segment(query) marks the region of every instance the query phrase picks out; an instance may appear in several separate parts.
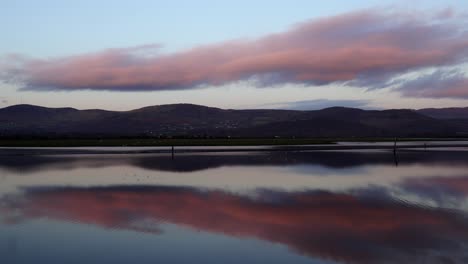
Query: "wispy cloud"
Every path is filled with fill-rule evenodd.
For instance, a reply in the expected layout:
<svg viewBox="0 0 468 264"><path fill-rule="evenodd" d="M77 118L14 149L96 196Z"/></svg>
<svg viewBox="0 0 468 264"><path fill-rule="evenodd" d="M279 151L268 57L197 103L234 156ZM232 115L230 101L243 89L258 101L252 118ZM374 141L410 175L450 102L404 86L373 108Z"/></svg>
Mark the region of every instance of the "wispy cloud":
<svg viewBox="0 0 468 264"><path fill-rule="evenodd" d="M468 77L461 70L438 70L430 74L423 75L413 80L403 82L399 88L396 89L406 96L419 97L446 98L464 98L468 99Z"/></svg>
<svg viewBox="0 0 468 264"><path fill-rule="evenodd" d="M276 108L298 110L317 110L335 106L357 108L368 108L371 102L368 100L340 100L318 99L312 100L307 100L288 102L281 102L263 105L263 107L272 108Z"/></svg>
<svg viewBox="0 0 468 264"><path fill-rule="evenodd" d="M269 35L252 40L236 40L202 46L179 52L168 54L157 53L159 45L152 45L133 48L112 49L96 53L49 59L36 59L9 55L0 62L0 80L21 85L24 90L79 90L83 89L125 91L192 89L207 85L220 85L241 80L253 80L257 86L297 83L322 85L332 83L350 83L368 86L377 86L400 74L430 67L451 66L466 62L468 57L468 33L461 18L452 10L444 10L431 14L425 13L394 11L383 11L371 9L301 23L284 32Z"/></svg>

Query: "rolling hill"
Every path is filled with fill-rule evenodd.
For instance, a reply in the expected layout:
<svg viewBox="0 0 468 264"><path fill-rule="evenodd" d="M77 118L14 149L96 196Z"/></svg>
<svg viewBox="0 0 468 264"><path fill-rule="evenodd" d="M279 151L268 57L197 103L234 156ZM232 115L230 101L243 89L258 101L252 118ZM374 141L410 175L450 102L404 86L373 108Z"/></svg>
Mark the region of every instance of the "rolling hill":
<svg viewBox="0 0 468 264"><path fill-rule="evenodd" d="M463 113L468 113L468 110L425 109L416 111L407 109L393 110L364 110L352 108L335 107L311 111L281 110L229 110L190 104L174 104L146 107L130 111L80 110L72 108L51 108L29 105L17 105L0 109L0 137L119 137L123 136L132 137L188 136L241 137L392 137L450 137L462 135L468 132L468 114L465 120ZM454 118L448 118L452 113L457 113Z"/></svg>

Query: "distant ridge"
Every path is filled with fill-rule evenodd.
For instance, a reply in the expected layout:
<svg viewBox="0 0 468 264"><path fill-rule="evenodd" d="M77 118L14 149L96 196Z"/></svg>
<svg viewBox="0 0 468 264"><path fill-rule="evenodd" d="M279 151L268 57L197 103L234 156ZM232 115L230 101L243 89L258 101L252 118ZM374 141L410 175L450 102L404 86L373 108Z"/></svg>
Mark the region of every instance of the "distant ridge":
<svg viewBox="0 0 468 264"><path fill-rule="evenodd" d="M191 104L170 104L145 107L128 111L109 111L96 109L82 110L71 108L51 108L32 105L16 105L0 109L0 137L122 137L171 137L175 136L198 137L210 136L215 137L345 137L452 137L468 134L468 108L423 109L419 110L402 109L384 110L367 110L343 107L333 107L310 111L270 109L255 109L241 110L223 109Z"/></svg>
<svg viewBox="0 0 468 264"><path fill-rule="evenodd" d="M441 109L434 108L430 108L418 110L419 113L435 118L440 119L468 119L468 107L464 108L439 108Z"/></svg>

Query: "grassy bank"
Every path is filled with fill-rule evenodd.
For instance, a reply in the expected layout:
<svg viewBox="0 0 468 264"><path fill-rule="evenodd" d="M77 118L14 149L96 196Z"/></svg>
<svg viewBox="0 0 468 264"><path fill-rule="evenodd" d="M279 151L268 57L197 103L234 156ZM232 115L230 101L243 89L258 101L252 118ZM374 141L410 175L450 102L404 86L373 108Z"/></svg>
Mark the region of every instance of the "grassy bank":
<svg viewBox="0 0 468 264"><path fill-rule="evenodd" d="M0 146L5 147L73 147L96 146L104 146L108 147L119 146L250 146L273 145L304 145L327 144L332 144L334 141L318 139L35 139L31 140L17 139L11 139L9 140L0 140Z"/></svg>
<svg viewBox="0 0 468 264"><path fill-rule="evenodd" d="M0 147L76 147L99 146L107 147L128 146L244 146L281 145L306 145L329 144L333 144L340 141L355 142L393 142L395 138L347 138L305 139L275 138L238 138L226 139L221 139L0 139ZM448 141L467 140L458 138L433 139L429 138L399 138L398 142L411 141Z"/></svg>

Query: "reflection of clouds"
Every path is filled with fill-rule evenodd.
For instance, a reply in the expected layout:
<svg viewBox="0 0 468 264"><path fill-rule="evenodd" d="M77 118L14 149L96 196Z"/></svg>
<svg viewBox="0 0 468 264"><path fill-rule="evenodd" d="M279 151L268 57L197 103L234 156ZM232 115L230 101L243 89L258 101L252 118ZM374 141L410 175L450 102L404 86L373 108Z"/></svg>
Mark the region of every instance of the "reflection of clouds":
<svg viewBox="0 0 468 264"><path fill-rule="evenodd" d="M367 166L359 170L348 169L344 170L336 170L328 169L327 174L322 171L316 172L314 167L308 167L312 170L308 174L304 171L296 171L294 166L279 167L275 166L230 166L209 170L188 173L158 172L150 171L124 165L116 166L101 168L71 169L66 172L59 170L42 171L26 174L23 178L21 173L9 174L0 186L0 193L10 193L20 191L23 186L33 187L38 186L73 186L77 187L98 186L142 185L155 186L180 186L201 188L224 189L240 192L247 192L254 189L263 188L294 191L316 189L332 191L348 191L354 189L365 188L370 185L386 187L392 187L411 178L426 178L435 175L443 175L447 178L465 173L466 169L461 167L438 166L434 167L420 166L401 166L397 168L390 166Z"/></svg>
<svg viewBox="0 0 468 264"><path fill-rule="evenodd" d="M1 209L4 215L11 213L24 220L44 217L67 221L74 221L109 228L127 229L143 232L150 232L157 230L157 222L167 222L202 230L240 237L254 237L276 243L285 244L294 250L310 256L319 256L349 263L413 263L425 258L428 263L438 263L441 258L451 261L457 261L466 256L466 243L468 243L468 222L453 212L413 206L387 199L376 190L362 195L357 192L353 195L324 192L299 192L291 193L263 190L250 197L229 193L189 188L109 187L100 188L51 188L26 191L23 197L17 200L12 197L2 199Z"/></svg>
<svg viewBox="0 0 468 264"><path fill-rule="evenodd" d="M400 187L405 191L419 196L425 199L429 199L435 202L440 206L461 207L463 204L468 205L468 175L466 176L436 177L430 177L423 179L408 179L402 183Z"/></svg>
<svg viewBox="0 0 468 264"><path fill-rule="evenodd" d="M278 153L234 153L222 155L213 154L197 155L181 155L174 160L168 155L93 155L45 156L9 156L0 158L0 175L4 175L0 188L0 194L15 192L22 186L72 186L76 187L122 185L179 186L202 188L226 189L238 191L247 191L259 188L286 190L296 190L317 189L333 191L347 191L353 189L365 188L370 185L391 188L413 178L423 179L439 175L443 177L453 177L466 174L468 152L437 151L433 152L401 151L399 168L394 166L392 153L380 151L370 152L300 152Z"/></svg>

